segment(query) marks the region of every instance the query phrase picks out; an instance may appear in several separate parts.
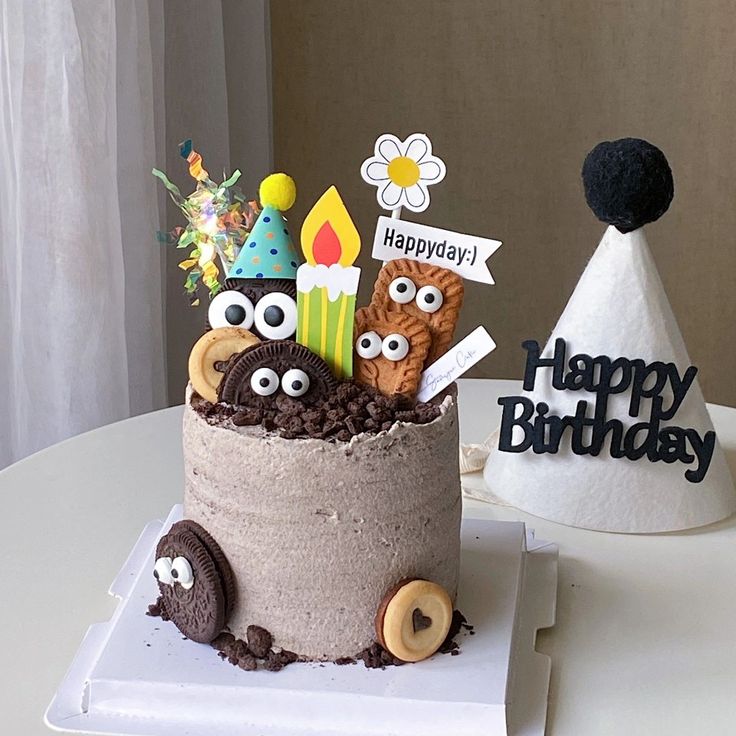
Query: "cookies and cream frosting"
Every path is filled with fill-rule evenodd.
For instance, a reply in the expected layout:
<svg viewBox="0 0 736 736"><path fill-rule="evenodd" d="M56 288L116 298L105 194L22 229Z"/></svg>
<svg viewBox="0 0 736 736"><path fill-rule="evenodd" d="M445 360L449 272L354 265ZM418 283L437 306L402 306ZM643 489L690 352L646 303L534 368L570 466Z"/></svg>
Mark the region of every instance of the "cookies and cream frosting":
<svg viewBox="0 0 736 736"><path fill-rule="evenodd" d="M459 572L461 495L457 455L458 433L456 400L448 395L441 404L439 416L425 425L397 422L387 431L356 436L347 442L328 442L318 439L284 439L259 426L238 427L227 418L213 424L193 408L189 392L184 413L185 517L200 523L218 541L234 572L238 592L227 627L237 637L244 638L248 625L263 625L272 633L275 645L313 659L328 660L355 655L375 640L374 619L383 595L400 580L409 577L427 578L444 587L454 601Z"/></svg>

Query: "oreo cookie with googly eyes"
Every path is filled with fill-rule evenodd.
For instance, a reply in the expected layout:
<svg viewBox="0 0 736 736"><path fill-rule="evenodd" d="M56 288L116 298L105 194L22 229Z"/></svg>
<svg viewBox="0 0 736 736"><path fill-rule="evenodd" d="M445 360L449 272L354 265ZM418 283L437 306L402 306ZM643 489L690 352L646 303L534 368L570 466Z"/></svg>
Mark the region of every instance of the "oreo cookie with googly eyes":
<svg viewBox="0 0 736 736"><path fill-rule="evenodd" d="M218 401L235 406L266 409L275 406L278 396L287 396L306 405L324 401L336 390L338 383L326 362L303 345L287 340L266 342L247 349L231 360L219 386Z"/></svg>
<svg viewBox="0 0 736 736"><path fill-rule="evenodd" d="M222 327L240 327L248 330L263 340L294 339L297 325L296 281L287 279L249 279L227 278L222 289L211 301L207 312L206 329Z"/></svg>
<svg viewBox="0 0 736 736"><path fill-rule="evenodd" d="M189 520L183 520L175 524L158 542L153 574L157 580L163 608L167 616L187 638L202 643L208 643L221 633L234 604L235 596L235 578L224 554L213 538L199 525Z"/></svg>

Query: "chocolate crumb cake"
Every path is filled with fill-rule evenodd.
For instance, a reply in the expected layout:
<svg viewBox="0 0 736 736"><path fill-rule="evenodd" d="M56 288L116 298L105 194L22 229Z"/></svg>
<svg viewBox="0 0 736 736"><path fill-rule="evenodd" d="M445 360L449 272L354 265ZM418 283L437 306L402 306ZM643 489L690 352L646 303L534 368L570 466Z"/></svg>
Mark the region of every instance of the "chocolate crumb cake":
<svg viewBox="0 0 736 736"><path fill-rule="evenodd" d="M402 258L379 278L373 300L382 304L355 312L359 235L334 187L315 204L302 229L302 249L308 262L297 269L293 246L279 206L294 200L261 189L263 210L218 294L211 300L205 332L191 351L183 424L184 476L184 517L159 540L154 571L161 595L148 611L177 626L189 638L214 646L222 658L244 670L278 670L297 661L364 662L368 668L417 662L439 652L458 654L454 637L464 619L454 608L459 579L461 506L457 396L453 385L424 402L415 397L428 364L451 343L462 295L462 279L444 269L419 267Z"/></svg>

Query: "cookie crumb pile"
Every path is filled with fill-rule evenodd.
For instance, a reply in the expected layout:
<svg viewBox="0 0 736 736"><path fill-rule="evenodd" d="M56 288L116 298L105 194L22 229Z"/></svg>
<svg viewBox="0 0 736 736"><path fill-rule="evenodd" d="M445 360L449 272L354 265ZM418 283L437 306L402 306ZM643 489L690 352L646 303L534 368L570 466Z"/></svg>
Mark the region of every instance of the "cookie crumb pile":
<svg viewBox="0 0 736 736"><path fill-rule="evenodd" d="M232 664L246 671L253 671L260 669L276 672L293 663L299 661L299 657L293 652L273 647L272 636L269 631L260 626L252 625L247 627L247 641L240 640L230 633L224 632L214 639L211 644L213 648L218 649L218 656Z"/></svg>
<svg viewBox="0 0 736 736"><path fill-rule="evenodd" d="M373 434L388 430L396 422L426 424L436 419L440 414L441 399L428 403L415 403L400 396L385 396L375 388L350 381L343 381L323 402L308 407L298 399L283 395L277 396L271 407L249 407L240 409L224 404L212 404L193 393L191 401L192 408L210 423L217 424L229 419L236 426L261 426L267 431L276 433L286 439L308 438L342 442L348 442L353 437L363 433Z"/></svg>

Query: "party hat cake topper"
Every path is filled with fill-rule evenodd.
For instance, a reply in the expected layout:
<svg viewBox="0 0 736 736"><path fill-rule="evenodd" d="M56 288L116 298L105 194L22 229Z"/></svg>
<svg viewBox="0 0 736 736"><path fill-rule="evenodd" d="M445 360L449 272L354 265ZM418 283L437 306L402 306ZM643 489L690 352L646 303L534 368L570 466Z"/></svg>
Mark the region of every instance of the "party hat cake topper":
<svg viewBox="0 0 736 736"><path fill-rule="evenodd" d="M208 290L211 297L220 290L220 268L217 263L218 258L222 268L227 271L248 234L257 213L256 202L247 202L241 191L235 185L240 176L240 171L236 171L219 185L210 179L209 174L204 167L201 155L193 149L191 139L180 143L180 155L189 163L189 173L197 182L195 191L185 197L161 170L153 169L152 173L164 183L172 199L183 212L187 220L186 228L178 227L168 233L158 233L159 240L180 248L192 247L188 257L178 266L188 272L184 287L194 307L199 304L197 293L201 282Z"/></svg>
<svg viewBox="0 0 736 736"><path fill-rule="evenodd" d="M736 494L723 451L718 442L690 359L641 227L666 212L674 192L670 168L663 153L648 142L632 138L599 144L587 156L582 171L587 202L597 216L610 225L579 281L544 350L534 341L525 341L526 363L522 395L499 398L503 414L496 444L485 463L484 479L491 495L535 515L575 526L619 532L653 532L688 528L713 522L736 512Z"/></svg>
<svg viewBox="0 0 736 736"><path fill-rule="evenodd" d="M296 197L296 189L293 179L284 173L276 173L264 178L259 189L259 196L262 209L259 216L237 258L230 269L228 276L232 278L253 279L275 278L284 279L295 279L297 266L296 250L293 244L287 222L282 213L292 207Z"/></svg>
<svg viewBox="0 0 736 736"><path fill-rule="evenodd" d="M360 274L360 269L352 265L360 252L360 236L336 188L332 185L317 201L304 220L301 231L301 245L306 261L297 271L297 305L298 313L297 340L325 360L338 378L350 378L352 374L352 348L354 313Z"/></svg>

